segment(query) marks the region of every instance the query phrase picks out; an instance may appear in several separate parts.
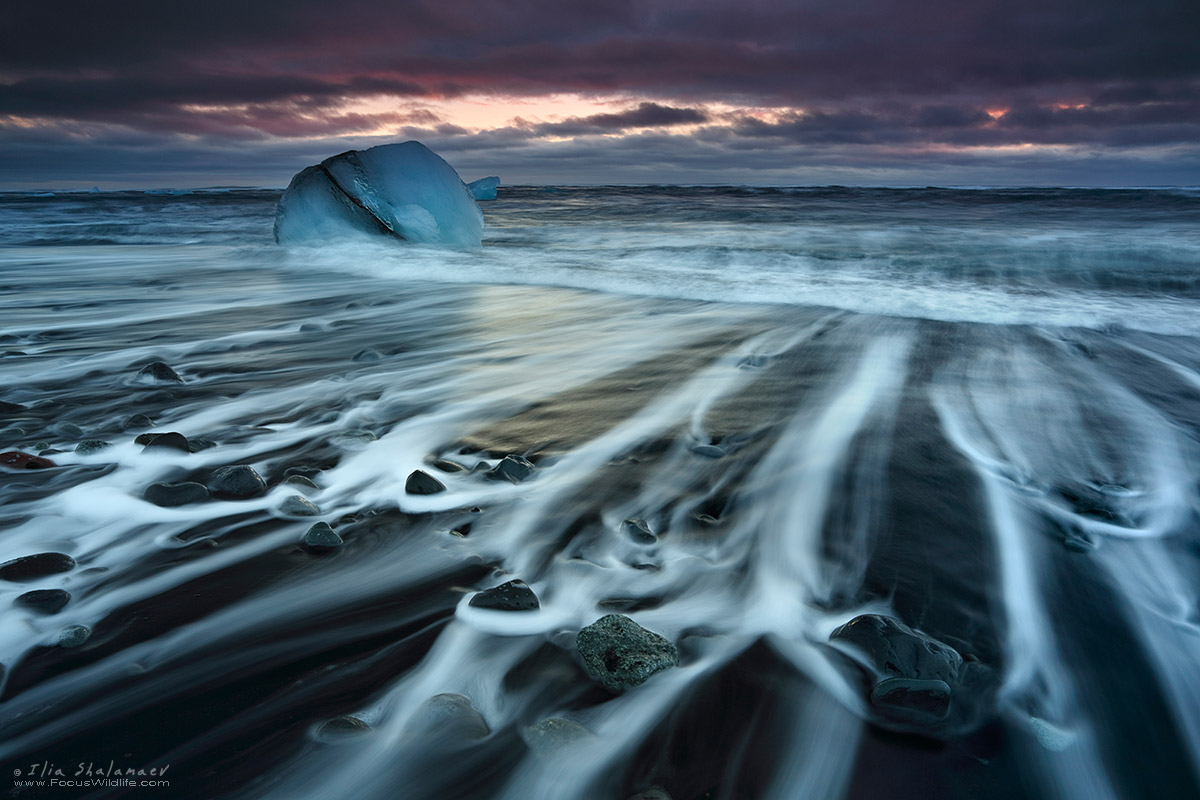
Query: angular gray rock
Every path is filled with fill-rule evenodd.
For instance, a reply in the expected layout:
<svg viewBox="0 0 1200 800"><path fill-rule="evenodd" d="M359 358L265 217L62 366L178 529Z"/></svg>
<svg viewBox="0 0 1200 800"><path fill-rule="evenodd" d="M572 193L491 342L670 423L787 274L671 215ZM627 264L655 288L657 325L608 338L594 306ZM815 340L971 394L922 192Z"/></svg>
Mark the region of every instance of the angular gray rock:
<svg viewBox="0 0 1200 800"><path fill-rule="evenodd" d="M576 638L577 647L589 674L607 688L615 692L641 684L656 673L678 665L679 658L676 646L666 638L642 627L625 615L610 614L580 630Z"/></svg>

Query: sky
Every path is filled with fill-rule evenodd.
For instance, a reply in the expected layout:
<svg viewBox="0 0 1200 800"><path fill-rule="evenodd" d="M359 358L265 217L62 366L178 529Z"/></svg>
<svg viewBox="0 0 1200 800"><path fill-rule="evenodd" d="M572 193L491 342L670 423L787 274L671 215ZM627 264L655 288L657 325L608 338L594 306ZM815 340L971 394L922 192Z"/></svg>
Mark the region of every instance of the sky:
<svg viewBox="0 0 1200 800"><path fill-rule="evenodd" d="M148 0L42 0L8 4L0 22L0 189L197 187L219 185L283 186L301 168L345 150L416 138L447 159L466 180L497 174L507 184L693 183L779 185L1200 185L1200 0L602 0L476 0L209 0L203 4Z"/></svg>

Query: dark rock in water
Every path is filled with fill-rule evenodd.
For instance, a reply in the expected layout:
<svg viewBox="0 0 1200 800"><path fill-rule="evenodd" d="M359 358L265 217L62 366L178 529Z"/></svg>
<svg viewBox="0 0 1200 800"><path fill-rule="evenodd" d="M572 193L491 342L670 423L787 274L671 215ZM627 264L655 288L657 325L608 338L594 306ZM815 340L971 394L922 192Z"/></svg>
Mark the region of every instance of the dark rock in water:
<svg viewBox="0 0 1200 800"><path fill-rule="evenodd" d="M470 606L482 608L509 611L519 611L536 610L541 606L535 592L522 580L513 580L495 587L481 591L474 595L469 602Z"/></svg>
<svg viewBox="0 0 1200 800"><path fill-rule="evenodd" d="M493 468L486 473L486 477L492 480L506 480L513 484L523 482L534 470L534 465L524 457L509 454Z"/></svg>
<svg viewBox="0 0 1200 800"><path fill-rule="evenodd" d="M589 674L610 690L617 691L641 684L656 673L678 665L678 651L674 644L660 635L643 628L627 616L611 614L578 631L576 644Z"/></svg>
<svg viewBox="0 0 1200 800"><path fill-rule="evenodd" d="M368 348L359 351L352 356L352 361L357 362L374 362L382 359L382 355L376 350Z"/></svg>
<svg viewBox="0 0 1200 800"><path fill-rule="evenodd" d="M723 457L727 452L719 446L708 444L700 444L691 447L691 452L700 456L714 459Z"/></svg>
<svg viewBox="0 0 1200 800"><path fill-rule="evenodd" d="M4 401L0 401L0 414L13 414L18 413L27 409L27 407L19 404Z"/></svg>
<svg viewBox="0 0 1200 800"><path fill-rule="evenodd" d="M405 730L406 735L440 739L450 743L458 743L484 738L490 733L490 729L483 717L472 705L469 699L461 695L448 693L433 696L424 702L414 713Z"/></svg>
<svg viewBox="0 0 1200 800"><path fill-rule="evenodd" d="M319 486L309 478L302 475L290 475L283 482L284 485L309 490L315 490L319 491Z"/></svg>
<svg viewBox="0 0 1200 800"><path fill-rule="evenodd" d="M644 519L638 518L630 518L623 521L622 526L622 531L634 541L643 544L650 544L657 541L657 536L652 532Z"/></svg>
<svg viewBox="0 0 1200 800"><path fill-rule="evenodd" d="M420 470L414 470L408 477L406 481L405 489L408 494L421 495L427 495L439 493L445 491L446 487L439 481L428 474Z"/></svg>
<svg viewBox="0 0 1200 800"><path fill-rule="evenodd" d="M308 529L304 535L302 541L303 545L311 550L318 551L325 551L342 546L345 542L340 535L336 533L328 523L322 522L317 522Z"/></svg>
<svg viewBox="0 0 1200 800"><path fill-rule="evenodd" d="M99 452L111 446L109 442L96 439L91 439L80 442L76 447L74 452L79 455L91 455Z"/></svg>
<svg viewBox="0 0 1200 800"><path fill-rule="evenodd" d="M76 566L76 562L68 555L60 553L50 552L25 556L0 564L0 579L17 582L29 581L72 570Z"/></svg>
<svg viewBox="0 0 1200 800"><path fill-rule="evenodd" d="M213 496L224 499L247 499L261 496L265 494L267 490L266 482L253 468L247 465L233 465L219 468L213 472L209 479L208 487Z"/></svg>
<svg viewBox="0 0 1200 800"><path fill-rule="evenodd" d="M137 374L137 380L144 382L173 383L184 383L183 379L168 365L163 362L157 361L146 365Z"/></svg>
<svg viewBox="0 0 1200 800"><path fill-rule="evenodd" d="M432 466L444 472L453 473L463 472L468 469L463 465L446 459L439 459L433 462Z"/></svg>
<svg viewBox="0 0 1200 800"><path fill-rule="evenodd" d="M704 526L709 527L715 526L719 524L719 520L715 517L706 513L694 513L690 515L693 520Z"/></svg>
<svg viewBox="0 0 1200 800"><path fill-rule="evenodd" d="M279 508L280 513L292 516L319 516L321 512L319 507L309 501L300 495L291 495L285 499Z"/></svg>
<svg viewBox="0 0 1200 800"><path fill-rule="evenodd" d="M143 430L154 426L153 420L148 416L144 414L135 414L126 419L122 424L122 428L127 431L134 430Z"/></svg>
<svg viewBox="0 0 1200 800"><path fill-rule="evenodd" d="M905 678L887 678L875 684L870 695L871 704L889 716L917 723L935 723L945 719L949 715L951 696L950 686L942 680L917 680Z"/></svg>
<svg viewBox="0 0 1200 800"><path fill-rule="evenodd" d="M522 738L533 752L540 757L552 756L563 749L579 743L595 740L595 735L576 722L563 718L548 718L525 728L522 732Z"/></svg>
<svg viewBox="0 0 1200 800"><path fill-rule="evenodd" d="M45 589L41 590L33 590L25 593L16 598L16 604L47 615L52 615L57 613L69 603L71 597L69 593L60 589Z"/></svg>
<svg viewBox="0 0 1200 800"><path fill-rule="evenodd" d="M195 437L188 440L188 448L189 452L194 453L209 449L217 446L217 442L204 437Z"/></svg>
<svg viewBox="0 0 1200 800"><path fill-rule="evenodd" d="M18 451L9 451L0 454L0 465L14 469L39 469L57 467L55 463L49 459Z"/></svg>
<svg viewBox="0 0 1200 800"><path fill-rule="evenodd" d="M145 445L143 452L147 452L153 449L173 450L185 453L190 453L189 442L187 438L178 432L167 432L155 435Z"/></svg>
<svg viewBox="0 0 1200 800"><path fill-rule="evenodd" d="M134 442L135 444L144 446L148 445L154 441L154 439L161 435L160 433L148 432L146 433L142 433L135 437Z"/></svg>
<svg viewBox="0 0 1200 800"><path fill-rule="evenodd" d="M833 631L830 641L848 643L865 658L877 677L898 677L920 680L940 680L952 685L957 681L963 664L962 656L951 647L937 640L913 630L897 620L876 614L865 614L855 618Z"/></svg>
<svg viewBox="0 0 1200 800"><path fill-rule="evenodd" d="M60 647L65 648L74 648L83 645L90 637L92 632L91 629L83 625L70 625L60 630L56 638L55 644Z"/></svg>
<svg viewBox="0 0 1200 800"><path fill-rule="evenodd" d="M343 715L328 720L322 723L315 732L316 738L322 741L338 741L370 732L371 728L368 724L359 718L347 715Z"/></svg>
<svg viewBox="0 0 1200 800"><path fill-rule="evenodd" d="M210 499L210 493L208 488L202 484L194 482L166 483L161 482L152 484L146 488L143 497L146 501L161 507L175 507L184 505L204 502Z"/></svg>
<svg viewBox="0 0 1200 800"><path fill-rule="evenodd" d="M60 454L64 452L63 450L55 448L47 448L49 449L44 449L39 452L38 455L43 458L48 456Z"/></svg>

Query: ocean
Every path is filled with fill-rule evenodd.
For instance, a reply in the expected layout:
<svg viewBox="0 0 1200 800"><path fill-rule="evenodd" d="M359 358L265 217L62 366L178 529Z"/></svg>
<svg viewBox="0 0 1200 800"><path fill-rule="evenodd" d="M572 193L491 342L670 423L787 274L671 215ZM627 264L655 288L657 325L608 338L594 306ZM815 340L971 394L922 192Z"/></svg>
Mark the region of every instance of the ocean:
<svg viewBox="0 0 1200 800"><path fill-rule="evenodd" d="M19 797L534 799L1194 798L1200 787L1200 189L501 187L497 201L481 202L487 226L482 249L440 248L366 239L317 247L278 247L271 236L279 190L213 189L180 192L0 193L0 503L0 759ZM515 579L537 598L536 610L499 610L475 599ZM637 625L593 655L584 630L611 614ZM602 677L629 657L641 674L618 688Z"/></svg>

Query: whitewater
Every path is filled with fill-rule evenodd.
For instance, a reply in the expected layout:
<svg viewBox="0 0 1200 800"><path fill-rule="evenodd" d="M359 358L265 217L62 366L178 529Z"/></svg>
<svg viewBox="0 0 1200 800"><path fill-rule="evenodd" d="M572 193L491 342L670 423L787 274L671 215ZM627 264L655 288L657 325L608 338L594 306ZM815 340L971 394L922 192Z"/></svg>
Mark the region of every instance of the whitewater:
<svg viewBox="0 0 1200 800"><path fill-rule="evenodd" d="M1200 190L502 186L484 210L482 247L437 247L378 239L280 248L272 237L278 190L231 188L167 192L0 193L0 450L47 458L53 466L0 465L0 764L9 771L93 763L166 772L170 788L21 786L18 796L256 798L616 798L1192 798L1200 791ZM578 633L611 613L624 616L673 645L678 660L627 689L604 686L586 660ZM944 690L886 705L878 679L912 680L910 666L879 662L846 632L881 618L951 665ZM511 612L471 603L481 592L515 580L527 583L539 607ZM251 467L264 484L244 497L210 491L225 466ZM148 486L197 483L205 493L179 506L150 501ZM337 533L334 547L304 541L318 521ZM504 464L528 464L514 480L495 480ZM185 444L146 446L171 431Z"/></svg>

